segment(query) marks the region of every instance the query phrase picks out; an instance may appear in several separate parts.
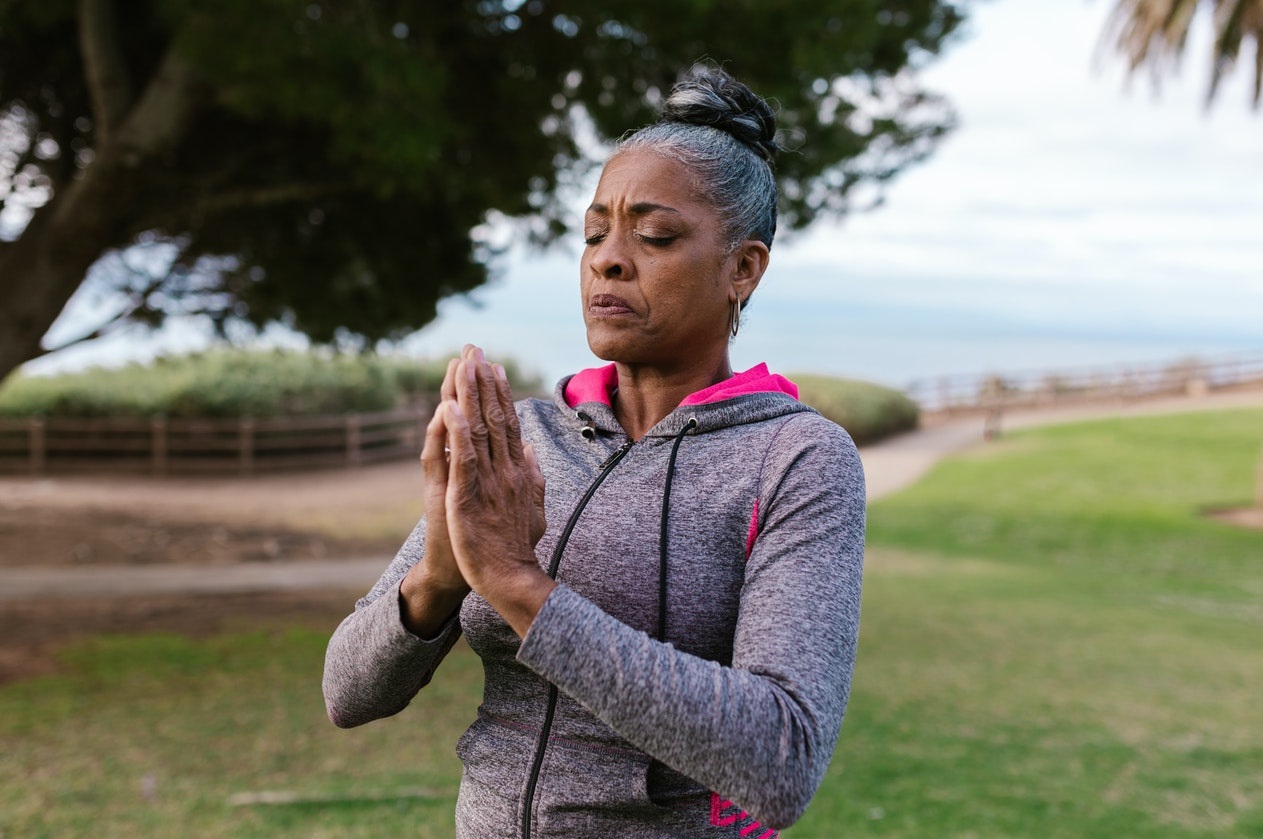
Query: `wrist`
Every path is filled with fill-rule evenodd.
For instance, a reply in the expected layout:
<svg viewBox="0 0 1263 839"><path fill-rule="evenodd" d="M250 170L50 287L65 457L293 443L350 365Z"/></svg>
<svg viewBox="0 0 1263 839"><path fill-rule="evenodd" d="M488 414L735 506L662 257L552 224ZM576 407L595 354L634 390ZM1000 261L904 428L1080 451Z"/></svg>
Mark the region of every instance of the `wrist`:
<svg viewBox="0 0 1263 839"><path fill-rule="evenodd" d="M454 612L459 608L470 589L464 581L454 582L437 578L420 565L413 568L400 582L398 595L401 621L408 631L424 639L432 639L437 636Z"/></svg>
<svg viewBox="0 0 1263 839"><path fill-rule="evenodd" d="M494 575L494 579L485 580L475 588L514 630L519 637L524 637L534 619L551 593L558 584L536 564L532 556L532 561L519 563Z"/></svg>

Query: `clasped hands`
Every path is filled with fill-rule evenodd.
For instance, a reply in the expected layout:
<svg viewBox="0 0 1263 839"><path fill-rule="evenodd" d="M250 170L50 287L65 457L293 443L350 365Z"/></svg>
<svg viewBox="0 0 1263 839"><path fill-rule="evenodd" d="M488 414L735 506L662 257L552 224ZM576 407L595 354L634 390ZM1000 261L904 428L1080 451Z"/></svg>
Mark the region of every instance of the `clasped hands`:
<svg viewBox="0 0 1263 839"><path fill-rule="evenodd" d="M555 584L538 565L533 548L545 532L544 480L532 446L523 443L509 385L503 366L490 364L480 348L466 344L460 358L450 360L441 389L441 401L428 425L422 455L426 520L425 554L400 584L401 615L406 627L422 637L433 637L471 589L485 598L522 637Z"/></svg>

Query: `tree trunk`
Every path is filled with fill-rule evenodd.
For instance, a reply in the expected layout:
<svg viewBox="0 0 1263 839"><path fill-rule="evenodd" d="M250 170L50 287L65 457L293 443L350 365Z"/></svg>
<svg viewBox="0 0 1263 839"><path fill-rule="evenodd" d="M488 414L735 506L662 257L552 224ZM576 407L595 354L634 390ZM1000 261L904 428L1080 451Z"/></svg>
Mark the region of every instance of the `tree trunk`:
<svg viewBox="0 0 1263 839"><path fill-rule="evenodd" d="M193 78L181 60L170 52L148 83L144 92L106 143L97 147L95 160L72 182L59 185L52 199L37 210L18 240L0 244L0 357L0 381L22 363L41 354L40 341L84 279L91 265L111 248L127 247L135 233L146 174L154 169L160 156L184 137L200 103Z"/></svg>
<svg viewBox="0 0 1263 839"><path fill-rule="evenodd" d="M30 223L21 238L0 250L0 299L5 303L0 309L0 382L20 364L41 354L40 341L84 278L95 257L84 260L82 256L60 253L57 244L58 236L49 233L45 206Z"/></svg>

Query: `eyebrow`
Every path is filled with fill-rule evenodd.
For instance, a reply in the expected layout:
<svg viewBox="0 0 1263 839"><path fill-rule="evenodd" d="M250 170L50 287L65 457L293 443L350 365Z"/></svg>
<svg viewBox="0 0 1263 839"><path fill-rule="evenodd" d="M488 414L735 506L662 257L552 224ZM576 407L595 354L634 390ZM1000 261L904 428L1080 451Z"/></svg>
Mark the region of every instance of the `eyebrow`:
<svg viewBox="0 0 1263 839"><path fill-rule="evenodd" d="M672 207L650 202L640 202L632 205L629 209L630 214L638 216L646 215L653 212L668 212L677 215L682 215L679 211ZM609 215L609 207L600 203L595 202L587 208L587 212L594 212L601 215Z"/></svg>

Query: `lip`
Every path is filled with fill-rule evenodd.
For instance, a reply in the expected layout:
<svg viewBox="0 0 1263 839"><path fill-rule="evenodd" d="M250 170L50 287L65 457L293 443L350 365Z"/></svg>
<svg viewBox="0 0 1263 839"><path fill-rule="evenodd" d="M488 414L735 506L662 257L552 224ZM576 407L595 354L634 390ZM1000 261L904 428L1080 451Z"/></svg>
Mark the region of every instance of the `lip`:
<svg viewBox="0 0 1263 839"><path fill-rule="evenodd" d="M628 302L618 296L609 294L596 294L589 299L588 308L589 313L599 316L613 316L631 314L635 313Z"/></svg>

